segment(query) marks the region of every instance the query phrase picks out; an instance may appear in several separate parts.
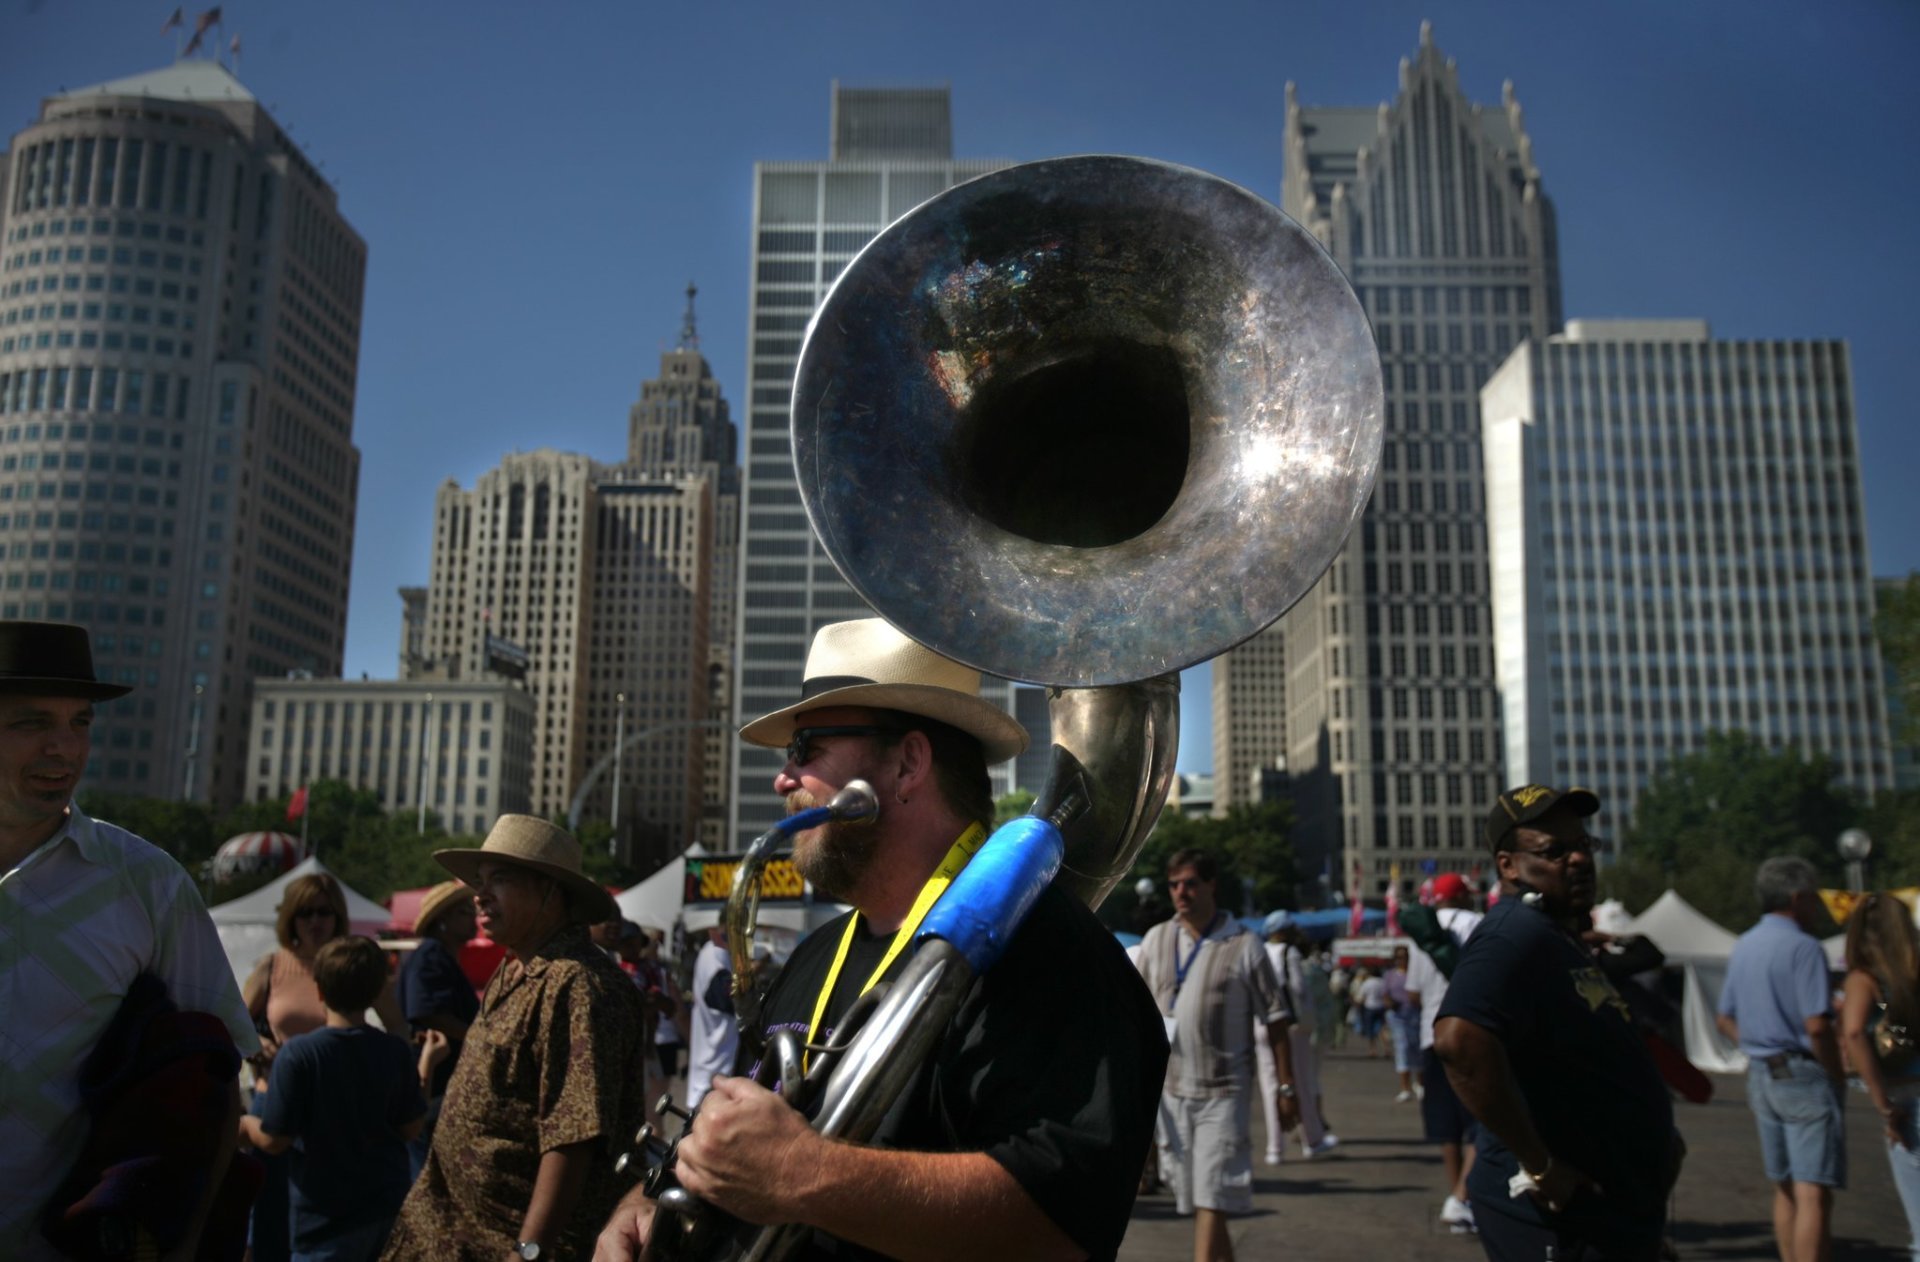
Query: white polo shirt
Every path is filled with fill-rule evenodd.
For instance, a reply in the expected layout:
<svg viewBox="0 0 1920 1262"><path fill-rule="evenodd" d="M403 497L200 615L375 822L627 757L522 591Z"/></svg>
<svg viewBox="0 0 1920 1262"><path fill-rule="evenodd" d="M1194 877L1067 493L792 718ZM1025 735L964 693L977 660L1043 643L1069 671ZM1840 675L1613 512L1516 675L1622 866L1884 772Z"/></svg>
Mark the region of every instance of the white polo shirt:
<svg viewBox="0 0 1920 1262"><path fill-rule="evenodd" d="M78 1072L137 975L154 973L179 1009L211 1013L223 1020L243 1056L258 1050L258 1041L229 963L197 890L183 868L163 851L123 829L93 820L71 804L64 828L0 878L0 1258L31 1259L54 1256L36 1229L38 1213L84 1147L88 1127L79 1096Z"/></svg>

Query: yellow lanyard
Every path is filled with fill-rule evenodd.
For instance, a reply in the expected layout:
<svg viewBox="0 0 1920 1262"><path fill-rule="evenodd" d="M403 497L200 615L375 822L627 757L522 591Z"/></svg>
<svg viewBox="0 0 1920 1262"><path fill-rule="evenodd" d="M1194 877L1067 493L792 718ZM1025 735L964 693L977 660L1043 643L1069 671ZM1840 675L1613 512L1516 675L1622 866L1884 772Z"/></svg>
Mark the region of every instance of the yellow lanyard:
<svg viewBox="0 0 1920 1262"><path fill-rule="evenodd" d="M861 995L874 986L916 933L918 926L954 878L974 855L986 838L986 830L977 822L970 825L953 845L923 887L881 961L861 988ZM850 918L825 981L817 997L808 1029L807 1043L813 1043L855 936L860 917L858 910Z"/></svg>

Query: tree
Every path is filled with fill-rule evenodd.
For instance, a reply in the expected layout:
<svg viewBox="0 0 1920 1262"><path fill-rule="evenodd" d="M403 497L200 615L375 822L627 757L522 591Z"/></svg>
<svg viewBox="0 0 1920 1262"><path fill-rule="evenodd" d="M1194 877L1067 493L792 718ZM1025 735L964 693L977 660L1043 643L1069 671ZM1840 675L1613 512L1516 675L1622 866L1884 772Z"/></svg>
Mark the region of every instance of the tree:
<svg viewBox="0 0 1920 1262"><path fill-rule="evenodd" d="M1920 747L1920 573L1911 573L1904 583L1889 586L1878 593L1875 625L1883 660L1894 677L1894 690L1899 713L1891 717L1897 725L1892 734L1898 744Z"/></svg>
<svg viewBox="0 0 1920 1262"><path fill-rule="evenodd" d="M996 827L1028 813L1036 799L1035 794L1027 790L1017 788L996 800L996 813L994 822Z"/></svg>
<svg viewBox="0 0 1920 1262"><path fill-rule="evenodd" d="M1172 854L1194 846L1211 852L1218 865L1218 894L1221 905L1231 914L1240 914L1247 897L1258 912L1295 905L1296 868L1290 833L1293 819L1291 807L1282 801L1231 807L1226 818L1190 817L1171 812L1163 813L1128 874L1101 908L1101 919L1112 926L1132 927L1140 901L1132 886L1144 876L1157 887L1163 883ZM1155 898L1161 910L1170 911L1162 896Z"/></svg>
<svg viewBox="0 0 1920 1262"><path fill-rule="evenodd" d="M1702 748L1678 758L1656 774L1638 800L1620 859L1606 874L1601 892L1620 897L1635 912L1669 883L1706 914L1730 928L1742 926L1757 914L1751 881L1759 862L1777 855L1796 855L1810 861L1827 879L1838 882L1842 871L1834 845L1841 831L1861 821L1861 804L1851 792L1835 785L1837 769L1831 758L1769 748L1747 733L1708 733Z"/></svg>

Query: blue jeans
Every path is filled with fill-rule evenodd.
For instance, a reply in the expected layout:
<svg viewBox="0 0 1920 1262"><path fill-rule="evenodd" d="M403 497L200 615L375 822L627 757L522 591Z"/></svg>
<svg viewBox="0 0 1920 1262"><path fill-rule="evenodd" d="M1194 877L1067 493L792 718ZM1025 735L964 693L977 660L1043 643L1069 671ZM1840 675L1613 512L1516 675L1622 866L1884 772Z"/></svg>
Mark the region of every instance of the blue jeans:
<svg viewBox="0 0 1920 1262"><path fill-rule="evenodd" d="M1420 1057L1418 1049L1420 1013L1417 1008L1407 1015L1394 1010L1388 1010L1387 1021L1392 1036L1396 1072L1411 1072L1418 1069Z"/></svg>
<svg viewBox="0 0 1920 1262"><path fill-rule="evenodd" d="M1889 1161L1895 1185L1907 1217L1910 1237L1909 1249L1914 1262L1920 1262L1920 1092L1910 1087L1889 1093L1895 1103L1905 1103L1907 1110L1904 1131L1905 1147L1889 1142L1887 1146Z"/></svg>
<svg viewBox="0 0 1920 1262"><path fill-rule="evenodd" d="M1841 1100L1824 1068L1809 1056L1791 1056L1787 1062L1787 1077L1775 1079L1767 1065L1756 1059L1749 1061L1748 1100L1756 1118L1766 1175L1775 1184L1790 1182L1815 1184L1843 1190L1846 1185L1846 1155Z"/></svg>

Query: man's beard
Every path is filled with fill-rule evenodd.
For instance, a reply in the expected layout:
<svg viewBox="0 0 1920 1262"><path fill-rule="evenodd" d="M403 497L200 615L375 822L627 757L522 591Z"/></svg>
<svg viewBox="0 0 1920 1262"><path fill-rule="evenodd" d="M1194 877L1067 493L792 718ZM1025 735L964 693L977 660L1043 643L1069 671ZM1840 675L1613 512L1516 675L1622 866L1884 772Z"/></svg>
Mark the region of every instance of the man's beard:
<svg viewBox="0 0 1920 1262"><path fill-rule="evenodd" d="M808 839L796 847L794 862L801 875L819 891L846 902L875 861L880 845L879 834L872 821L854 823L834 820L809 830ZM796 790L786 798L788 816L816 805L814 796L804 790Z"/></svg>

